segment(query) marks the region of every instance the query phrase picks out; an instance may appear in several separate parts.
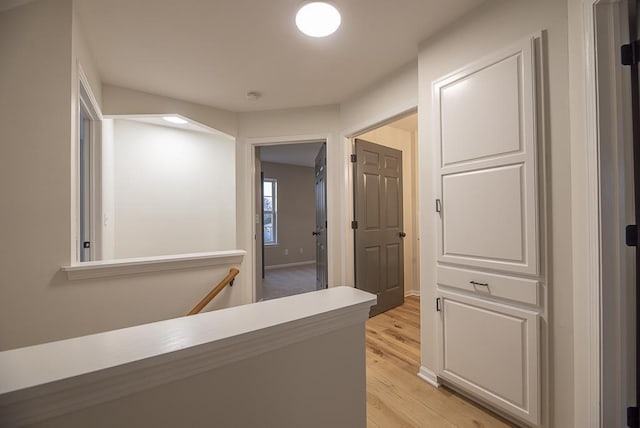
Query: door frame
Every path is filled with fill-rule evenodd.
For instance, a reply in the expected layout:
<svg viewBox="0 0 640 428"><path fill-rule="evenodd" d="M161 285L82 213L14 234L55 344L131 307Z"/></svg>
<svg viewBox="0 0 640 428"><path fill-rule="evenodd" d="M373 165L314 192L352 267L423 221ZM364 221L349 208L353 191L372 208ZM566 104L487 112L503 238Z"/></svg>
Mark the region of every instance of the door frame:
<svg viewBox="0 0 640 428"><path fill-rule="evenodd" d="M250 165L251 176L250 209L252 221L251 236L251 253L251 302L255 304L257 295L257 288L256 278L257 272L255 236L258 232L255 221L256 205L256 174L261 173L255 170L256 152L256 147L292 144L303 144L320 142L324 142L327 146L327 155L329 152L329 146L330 134L306 134L304 135L294 135L267 137L247 137L247 143L249 160L247 165ZM328 278L331 278L330 274L332 261L328 255L327 260L327 271ZM329 239L329 235L327 232L327 255L331 247L331 243ZM329 187L327 184L327 200L329 197Z"/></svg>
<svg viewBox="0 0 640 428"><path fill-rule="evenodd" d="M346 220L342 228L344 238L345 278L346 283L355 287L355 237L350 223L354 218L355 207L354 198L354 177L350 155L355 153L355 139L363 134L394 122L405 117L418 112L418 103L410 102L393 111L387 112L361 124L345 130L341 133L343 137L344 162L343 166L345 173L345 210L344 215ZM418 139L414 142L416 151L412 160L415 164L414 173L417 178L418 170ZM411 214L414 225L419 234L419 220L417 212L418 205ZM420 285L419 266L419 261L417 259L413 277ZM419 194L419 183L416 179L416 194ZM419 248L419 242L416 243L416 252ZM418 239L417 235L410 239Z"/></svg>
<svg viewBox="0 0 640 428"><path fill-rule="evenodd" d="M586 183L584 207L586 258L584 262L585 287L584 295L574 294L574 306L581 303L586 303L585 316L580 321L575 317L574 330L586 328L585 349L578 345L574 348L577 369L574 376L585 374L586 402L584 407L576 400L574 415L583 412L587 426L604 426L604 400L609 400L607 405L626 406L626 397L613 397L603 391L604 385L603 378L607 373L603 363L605 353L617 361L627 357L617 348L613 349L603 347L603 337L611 332L611 326L604 324L603 305L622 289L622 284L614 278L604 277L603 266L608 263L618 262L616 256L604 250L605 241L601 235L602 226L605 219L602 214L601 171L612 171L618 172L619 164L600 157L600 131L603 125L612 125L611 117L599 114L601 109L599 93L604 88L612 99L611 104L619 105L620 101L615 91L600 81L597 71L597 60L598 54L596 20L596 7L601 4L609 4L609 18L613 19L614 11L619 12L623 5L622 0L582 0L584 57L585 64L583 94L586 102L583 112L585 116L585 154L584 163ZM576 382L576 393L583 386ZM586 350L586 356L579 355L582 349ZM624 415L620 415L625 424Z"/></svg>

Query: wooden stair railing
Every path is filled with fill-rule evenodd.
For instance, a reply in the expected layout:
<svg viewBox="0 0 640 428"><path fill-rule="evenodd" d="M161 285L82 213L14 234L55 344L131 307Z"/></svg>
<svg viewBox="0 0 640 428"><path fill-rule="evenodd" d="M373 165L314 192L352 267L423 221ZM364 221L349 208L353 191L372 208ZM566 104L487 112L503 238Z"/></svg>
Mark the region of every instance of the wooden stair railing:
<svg viewBox="0 0 640 428"><path fill-rule="evenodd" d="M230 269L230 270L228 275L210 292L188 313L187 316L192 315L198 314L205 306L223 290L226 285L232 286L234 282L235 278L240 271L234 267Z"/></svg>

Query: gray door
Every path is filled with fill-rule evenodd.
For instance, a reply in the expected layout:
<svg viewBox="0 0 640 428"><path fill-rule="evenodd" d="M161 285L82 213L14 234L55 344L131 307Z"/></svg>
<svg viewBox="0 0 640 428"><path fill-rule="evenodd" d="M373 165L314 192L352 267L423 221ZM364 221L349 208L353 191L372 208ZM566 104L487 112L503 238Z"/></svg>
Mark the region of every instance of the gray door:
<svg viewBox="0 0 640 428"><path fill-rule="evenodd" d="M254 170L256 173L254 178L255 192L255 211L254 215L255 229L255 235L256 273L256 277L255 301L261 301L263 297L264 259L264 255L263 236L264 232L263 217L263 184L264 174L261 170L260 147L255 147L255 159Z"/></svg>
<svg viewBox="0 0 640 428"><path fill-rule="evenodd" d="M402 181L402 155L400 151L362 140L355 139L356 154L354 187L355 207L355 282L357 288L376 294L378 299L376 305L371 308L370 316L373 316L402 304L404 300L403 218Z"/></svg>
<svg viewBox="0 0 640 428"><path fill-rule="evenodd" d="M326 143L324 143L317 155L315 161L315 184L316 206L316 229L312 233L316 239L316 288L321 289L328 288L327 248L327 218L326 195Z"/></svg>

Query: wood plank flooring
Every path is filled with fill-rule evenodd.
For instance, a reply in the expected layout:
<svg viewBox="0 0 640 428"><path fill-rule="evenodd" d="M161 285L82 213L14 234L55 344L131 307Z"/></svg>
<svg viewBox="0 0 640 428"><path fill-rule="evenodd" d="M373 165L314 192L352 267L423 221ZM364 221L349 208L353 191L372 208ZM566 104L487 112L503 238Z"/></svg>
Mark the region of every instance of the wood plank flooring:
<svg viewBox="0 0 640 428"><path fill-rule="evenodd" d="M417 377L420 364L420 334L419 297L407 297L403 305L372 318L366 322L367 396L367 410L368 428L435 427L439 428L460 427L516 427L496 415L482 408L444 387L436 388Z"/></svg>

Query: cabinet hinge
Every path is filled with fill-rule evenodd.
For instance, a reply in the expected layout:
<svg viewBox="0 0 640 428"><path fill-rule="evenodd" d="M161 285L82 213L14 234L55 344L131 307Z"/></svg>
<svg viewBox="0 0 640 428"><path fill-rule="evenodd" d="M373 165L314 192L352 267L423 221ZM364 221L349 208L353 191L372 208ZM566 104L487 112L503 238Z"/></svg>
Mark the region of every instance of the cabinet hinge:
<svg viewBox="0 0 640 428"><path fill-rule="evenodd" d="M439 312L442 310L441 305L441 298L436 298L436 311Z"/></svg>
<svg viewBox="0 0 640 428"><path fill-rule="evenodd" d="M635 41L621 46L621 59L622 65L628 66L638 64L640 61L640 40Z"/></svg>
<svg viewBox="0 0 640 428"><path fill-rule="evenodd" d="M352 221L351 224L352 229L358 229L358 222L356 221Z"/></svg>
<svg viewBox="0 0 640 428"><path fill-rule="evenodd" d="M357 155L355 154L351 154L350 156L350 160L352 163L356 163L357 161Z"/></svg>

